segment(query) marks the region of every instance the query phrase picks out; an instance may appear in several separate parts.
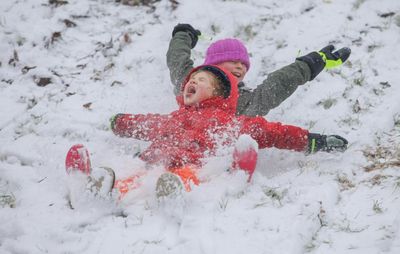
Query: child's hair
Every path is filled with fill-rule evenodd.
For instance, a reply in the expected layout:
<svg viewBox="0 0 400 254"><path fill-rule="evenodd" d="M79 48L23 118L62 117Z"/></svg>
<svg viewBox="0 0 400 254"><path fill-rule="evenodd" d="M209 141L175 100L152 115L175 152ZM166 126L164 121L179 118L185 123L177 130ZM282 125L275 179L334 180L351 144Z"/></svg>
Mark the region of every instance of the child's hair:
<svg viewBox="0 0 400 254"><path fill-rule="evenodd" d="M210 74L211 74L212 80L212 84L214 88L215 96L222 96L226 98L230 95L231 85L229 79L224 72L219 69L219 68L209 65L205 65L192 74L192 75L199 72L204 71L205 71Z"/></svg>
<svg viewBox="0 0 400 254"><path fill-rule="evenodd" d="M208 73L211 78L211 82L213 89L214 87L213 95L216 96L224 96L225 93L223 85L221 80L214 74L210 71L209 70L199 69L191 74L191 76L193 76L199 73L204 72Z"/></svg>
<svg viewBox="0 0 400 254"><path fill-rule="evenodd" d="M225 97L225 90L222 81L218 78L211 72L209 71L205 71L211 74L212 80L212 84L214 88L214 95L217 96L221 96Z"/></svg>

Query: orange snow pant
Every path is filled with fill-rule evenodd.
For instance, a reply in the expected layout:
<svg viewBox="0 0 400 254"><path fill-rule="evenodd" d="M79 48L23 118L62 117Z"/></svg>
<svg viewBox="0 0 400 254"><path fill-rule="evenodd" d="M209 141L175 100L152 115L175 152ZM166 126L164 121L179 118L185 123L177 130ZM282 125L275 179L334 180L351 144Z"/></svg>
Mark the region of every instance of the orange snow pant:
<svg viewBox="0 0 400 254"><path fill-rule="evenodd" d="M177 175L180 177L185 187L186 191L191 191L191 186L190 188L191 183L192 183L199 186L200 182L198 178L195 173L195 170L188 166L185 167L172 169L169 169L168 171Z"/></svg>
<svg viewBox="0 0 400 254"><path fill-rule="evenodd" d="M114 188L118 190L120 194L120 200L130 191L139 188L141 185L139 179L145 176L147 172L142 172L135 175L120 180L116 180L114 184ZM178 175L181 179L184 185L186 191L191 191L191 186L190 188L191 183L199 186L200 182L193 168L189 166L179 168L173 168L166 170L169 172Z"/></svg>

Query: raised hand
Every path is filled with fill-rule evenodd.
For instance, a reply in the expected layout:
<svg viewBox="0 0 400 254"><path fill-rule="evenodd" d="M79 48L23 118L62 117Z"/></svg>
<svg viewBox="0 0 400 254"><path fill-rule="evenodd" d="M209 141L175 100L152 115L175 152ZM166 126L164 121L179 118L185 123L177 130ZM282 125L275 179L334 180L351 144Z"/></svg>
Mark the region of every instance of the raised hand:
<svg viewBox="0 0 400 254"><path fill-rule="evenodd" d="M198 38L201 34L201 32L199 30L195 29L189 24L179 24L175 26L173 30L172 35L173 36L178 32L184 31L182 32L187 32L191 38L192 42L191 44L191 48L193 48L196 46L198 39Z"/></svg>

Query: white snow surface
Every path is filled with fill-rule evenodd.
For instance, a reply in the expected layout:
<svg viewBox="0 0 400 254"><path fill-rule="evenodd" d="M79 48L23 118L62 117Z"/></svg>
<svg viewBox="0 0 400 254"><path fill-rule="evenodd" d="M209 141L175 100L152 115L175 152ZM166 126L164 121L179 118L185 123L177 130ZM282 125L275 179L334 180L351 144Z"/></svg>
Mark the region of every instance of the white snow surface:
<svg viewBox="0 0 400 254"><path fill-rule="evenodd" d="M129 6L110 0L2 0L0 7L0 195L13 195L16 200L15 207L0 207L0 253L289 253L400 253L400 8L400 0L227 0L177 1L158 1L146 6ZM105 198L92 197L83 191L79 204L72 209L67 198L70 187L79 196L79 185L66 176L64 162L66 153L73 144L82 143L89 149L93 167L108 166L121 178L142 170L144 166L134 154L147 146L146 142L116 137L109 129L109 118L115 113L169 113L177 108L166 64L166 53L173 28L178 23L190 23L204 34L191 54L197 66L201 64L210 41L233 36L244 41L251 55L251 67L244 81L254 89L271 72L293 62L296 57L332 44L338 48L347 46L353 49L349 61L340 68L323 72L314 80L298 88L294 94L265 117L269 120L300 126L317 133L342 135L350 141L346 153L321 153L307 156L300 153L275 149L260 150L257 168L250 184L243 172L229 174L223 171L229 162L229 157L211 158L203 173L209 180L176 200L157 201L154 192L154 182L162 169L153 169L140 191L127 196L123 202ZM51 78L51 83L44 86L37 85L42 78Z"/></svg>

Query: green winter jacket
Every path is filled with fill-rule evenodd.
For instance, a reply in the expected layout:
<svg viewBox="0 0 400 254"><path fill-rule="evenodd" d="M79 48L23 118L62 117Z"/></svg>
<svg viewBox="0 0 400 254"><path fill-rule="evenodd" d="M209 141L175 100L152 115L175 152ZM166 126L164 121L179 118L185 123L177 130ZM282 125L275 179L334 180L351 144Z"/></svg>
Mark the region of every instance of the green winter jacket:
<svg viewBox="0 0 400 254"><path fill-rule="evenodd" d="M248 116L265 115L272 109L279 105L295 91L298 86L303 84L310 80L311 75L311 71L309 67L305 62L299 61L295 62L269 74L267 78L258 86L253 91L245 87L243 82L239 83L239 95L237 113L239 115L243 114ZM167 54L167 64L170 71L171 80L174 86L174 92L176 96L180 91L180 87L184 79L193 68L194 62L190 59L191 55L191 37L185 32L177 32L170 42Z"/></svg>

